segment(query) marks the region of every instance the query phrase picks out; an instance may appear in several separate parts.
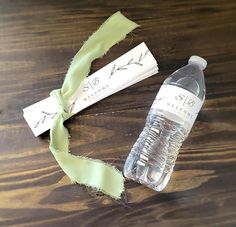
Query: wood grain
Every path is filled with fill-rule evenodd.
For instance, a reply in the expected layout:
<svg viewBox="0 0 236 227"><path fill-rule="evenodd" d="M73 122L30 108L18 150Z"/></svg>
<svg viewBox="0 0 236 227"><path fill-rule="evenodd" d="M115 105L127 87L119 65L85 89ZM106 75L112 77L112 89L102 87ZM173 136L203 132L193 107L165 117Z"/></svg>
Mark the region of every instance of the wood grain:
<svg viewBox="0 0 236 227"><path fill-rule="evenodd" d="M93 0L79 1L66 1L0 0L0 155L0 226L160 226L236 226L236 75L236 2L232 0L220 1L195 0L163 1L148 0L144 1L97 1ZM181 149L172 179L164 192L157 193L134 182L126 182L126 193L121 201L116 201L78 185L72 185L57 164L48 149L48 132L36 139L22 117L22 108L48 96L50 91L60 87L71 59L87 38L109 15L120 10L128 17L141 25L141 28L111 49L108 55L94 62L92 73L144 40L159 63L160 73L120 92L96 104L66 122L72 136L71 147L73 153L101 159L113 164L122 169L126 156L143 127L148 110L162 82L170 73L186 64L189 57L194 54L200 55L208 60L208 66L205 72L207 94L205 104L189 137Z"/></svg>

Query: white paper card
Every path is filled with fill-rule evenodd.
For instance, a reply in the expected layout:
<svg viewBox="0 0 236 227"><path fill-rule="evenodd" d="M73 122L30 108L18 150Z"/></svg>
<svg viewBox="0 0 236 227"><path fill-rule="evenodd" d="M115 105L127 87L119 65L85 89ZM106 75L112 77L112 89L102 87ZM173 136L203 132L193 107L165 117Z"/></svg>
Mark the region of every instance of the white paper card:
<svg viewBox="0 0 236 227"><path fill-rule="evenodd" d="M155 59L144 42L143 42L128 52L102 68L85 79L81 86L79 87L76 96L72 97L69 104L69 108L71 112L76 113L99 101L104 98L138 82L155 74L158 73L158 67ZM23 109L25 119L35 136L37 136L50 129L54 118L58 110L57 100L53 97L49 97Z"/></svg>

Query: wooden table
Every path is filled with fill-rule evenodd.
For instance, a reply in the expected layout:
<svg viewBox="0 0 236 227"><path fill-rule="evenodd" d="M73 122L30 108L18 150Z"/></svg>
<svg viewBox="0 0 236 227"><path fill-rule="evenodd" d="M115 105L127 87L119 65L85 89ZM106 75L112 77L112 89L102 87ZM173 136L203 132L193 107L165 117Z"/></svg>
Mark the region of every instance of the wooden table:
<svg viewBox="0 0 236 227"><path fill-rule="evenodd" d="M188 0L176 1L66 1L0 0L0 135L0 226L123 226L236 226L236 71L236 3L232 0L224 1ZM22 117L22 109L48 96L50 91L60 87L71 59L81 46L88 36L92 34L107 17L118 10L122 11L126 16L140 24L141 28L119 44L113 47L105 57L94 62L92 73L145 40L159 64L160 73L99 102L66 122L72 136L71 149L73 153L100 159L113 164L122 170L127 155L143 127L147 113L163 81L170 73L186 64L189 57L195 53L207 59L208 65L205 74L207 92L205 104L188 138L181 149L171 181L165 191L158 193L134 182L126 182L126 193L122 201L116 201L78 185L71 185L69 180L57 164L48 148L49 132L36 139Z"/></svg>

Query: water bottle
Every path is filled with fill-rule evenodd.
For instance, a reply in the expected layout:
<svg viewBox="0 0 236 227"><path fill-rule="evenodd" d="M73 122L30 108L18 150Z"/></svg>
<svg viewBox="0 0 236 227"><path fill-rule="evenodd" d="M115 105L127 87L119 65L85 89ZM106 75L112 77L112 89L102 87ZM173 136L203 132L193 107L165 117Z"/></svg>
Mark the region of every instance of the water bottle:
<svg viewBox="0 0 236 227"><path fill-rule="evenodd" d="M124 174L126 178L131 179L147 186L157 191L163 190L169 181L170 177L172 173L179 150L183 142L188 135L200 110L205 99L205 83L203 71L206 67L207 63L204 59L198 56L191 56L187 65L179 69L173 73L165 80L158 93L152 105L147 117L145 126L139 137L133 146L129 155L126 160L124 168Z"/></svg>

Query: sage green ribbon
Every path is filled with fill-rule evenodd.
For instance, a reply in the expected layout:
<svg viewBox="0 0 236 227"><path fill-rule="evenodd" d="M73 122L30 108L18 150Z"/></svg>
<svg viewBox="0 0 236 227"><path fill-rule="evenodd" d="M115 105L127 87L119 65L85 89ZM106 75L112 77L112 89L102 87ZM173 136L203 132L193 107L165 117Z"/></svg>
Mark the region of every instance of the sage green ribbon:
<svg viewBox="0 0 236 227"><path fill-rule="evenodd" d="M54 119L54 121L50 131L50 145L49 147L55 158L62 169L72 181L89 186L96 190L98 190L116 199L120 198L121 194L124 190L124 178L121 172L114 167L102 161L80 156L75 156L69 153L69 135L68 130L64 127L63 122L75 114L69 111L69 105L70 99L76 95L81 82L85 79L89 72L92 61L102 56L116 43L125 38L125 36L139 25L129 20L119 12L117 12L107 19L103 25L87 40L79 51L74 57L68 70L63 84L61 89L54 90L49 94L57 98L59 106L58 112Z"/></svg>

